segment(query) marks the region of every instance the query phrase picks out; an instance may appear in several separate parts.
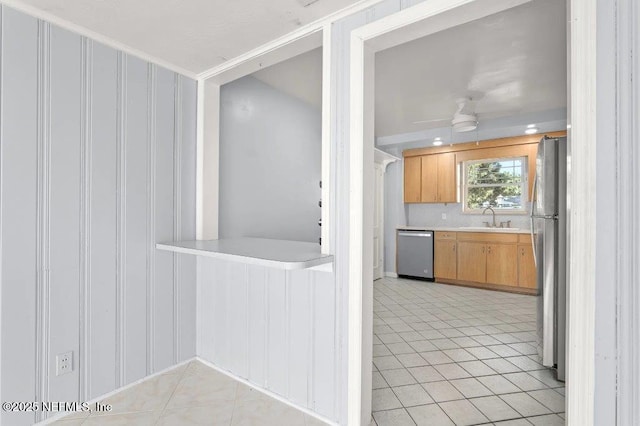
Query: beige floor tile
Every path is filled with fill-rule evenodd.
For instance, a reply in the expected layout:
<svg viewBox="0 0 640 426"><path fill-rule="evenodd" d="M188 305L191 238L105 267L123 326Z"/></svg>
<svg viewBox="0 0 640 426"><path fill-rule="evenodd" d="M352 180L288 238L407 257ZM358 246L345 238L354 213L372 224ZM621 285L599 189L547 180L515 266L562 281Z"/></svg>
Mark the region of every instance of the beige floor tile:
<svg viewBox="0 0 640 426"><path fill-rule="evenodd" d="M422 385L434 401L438 402L451 401L451 400L464 399L464 396L452 385L446 381L436 382L426 383Z"/></svg>
<svg viewBox="0 0 640 426"><path fill-rule="evenodd" d="M284 425L299 426L305 426L306 421L304 413L274 399L264 400L242 401L235 404L231 424L235 426L280 426Z"/></svg>
<svg viewBox="0 0 640 426"><path fill-rule="evenodd" d="M160 411L153 411L151 412L139 412L122 414L98 416L91 416L86 419L82 425L93 426L129 426L133 425L138 426L148 426L155 425L161 413Z"/></svg>
<svg viewBox="0 0 640 426"><path fill-rule="evenodd" d="M534 416L546 414L550 414L550 410L541 404L526 393L518 393L514 394L506 394L500 396L503 400L523 416L526 417Z"/></svg>
<svg viewBox="0 0 640 426"><path fill-rule="evenodd" d="M477 408L492 422L521 418L520 414L499 398L495 396L485 396L487 397L474 398L469 401Z"/></svg>
<svg viewBox="0 0 640 426"><path fill-rule="evenodd" d="M430 404L434 402L432 398L428 394L421 385L417 384L404 386L394 387L393 390L396 395L404 407L409 407L413 406Z"/></svg>
<svg viewBox="0 0 640 426"><path fill-rule="evenodd" d="M403 407L402 405L391 388L385 388L383 389L373 390L372 395L372 411L378 411L394 409Z"/></svg>
<svg viewBox="0 0 640 426"><path fill-rule="evenodd" d="M415 423L405 409L397 409L393 410L383 411L373 413L374 420L378 426L415 426Z"/></svg>
<svg viewBox="0 0 640 426"><path fill-rule="evenodd" d="M106 412L92 412L91 417L129 413L147 411L161 411L175 390L181 377L179 374L164 374L152 378L130 388L117 393L102 401L101 404L110 404L113 410Z"/></svg>
<svg viewBox="0 0 640 426"><path fill-rule="evenodd" d="M159 426L194 425L228 426L231 422L233 411L233 404L228 404L224 405L217 405L194 407L190 407L171 410L165 410L160 417L157 424Z"/></svg>
<svg viewBox="0 0 640 426"><path fill-rule="evenodd" d="M305 426L326 426L329 424L317 418L309 415L305 415L304 418L305 422Z"/></svg>
<svg viewBox="0 0 640 426"><path fill-rule="evenodd" d="M476 407L467 400L459 400L455 401L445 402L439 404L442 409L454 422L458 426L462 426L475 425L487 422L488 420Z"/></svg>
<svg viewBox="0 0 640 426"><path fill-rule="evenodd" d="M418 426L454 426L454 424L442 409L436 404L432 404L409 408L408 411L412 418Z"/></svg>
<svg viewBox="0 0 640 426"><path fill-rule="evenodd" d="M192 374L186 374L180 381L166 406L167 409L173 409L206 405L217 403L224 404L235 399L238 382L214 370L210 369L207 371L201 371L198 375Z"/></svg>

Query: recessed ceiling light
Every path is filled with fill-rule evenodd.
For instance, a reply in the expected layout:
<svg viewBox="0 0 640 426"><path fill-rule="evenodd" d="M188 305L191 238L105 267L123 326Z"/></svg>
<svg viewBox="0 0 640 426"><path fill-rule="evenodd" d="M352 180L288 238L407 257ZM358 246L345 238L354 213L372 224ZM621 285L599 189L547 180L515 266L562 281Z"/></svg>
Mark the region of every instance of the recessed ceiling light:
<svg viewBox="0 0 640 426"><path fill-rule="evenodd" d="M534 124L531 124L527 125L527 128L534 128L537 126Z"/></svg>
<svg viewBox="0 0 640 426"><path fill-rule="evenodd" d="M434 137L433 145L438 146L439 146L443 144L443 142L441 138L442 137L436 137L435 139Z"/></svg>
<svg viewBox="0 0 640 426"><path fill-rule="evenodd" d="M529 127L525 130L525 134L533 134L537 133L539 129L535 127Z"/></svg>

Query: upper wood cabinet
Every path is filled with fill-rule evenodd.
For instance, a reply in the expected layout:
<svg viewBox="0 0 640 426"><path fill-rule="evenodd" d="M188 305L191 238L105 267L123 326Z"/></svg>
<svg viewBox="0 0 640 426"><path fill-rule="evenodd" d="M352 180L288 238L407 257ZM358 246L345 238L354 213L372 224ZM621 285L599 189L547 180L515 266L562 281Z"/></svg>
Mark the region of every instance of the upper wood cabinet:
<svg viewBox="0 0 640 426"><path fill-rule="evenodd" d="M422 169L421 178L421 198L420 202L425 203L437 203L438 191L437 185L438 177L438 161L436 155L420 156Z"/></svg>
<svg viewBox="0 0 640 426"><path fill-rule="evenodd" d="M422 171L421 162L421 157L408 157L404 159L404 203L417 203L421 202L421 175Z"/></svg>
<svg viewBox="0 0 640 426"><path fill-rule="evenodd" d="M441 154L436 154L437 160L437 202L444 203L453 202L454 204L457 200L457 193L456 172L455 157L455 153L445 153Z"/></svg>
<svg viewBox="0 0 640 426"><path fill-rule="evenodd" d="M443 153L441 154L436 154L404 158L404 201L407 203L443 203L456 202L457 198L455 164L455 153Z"/></svg>

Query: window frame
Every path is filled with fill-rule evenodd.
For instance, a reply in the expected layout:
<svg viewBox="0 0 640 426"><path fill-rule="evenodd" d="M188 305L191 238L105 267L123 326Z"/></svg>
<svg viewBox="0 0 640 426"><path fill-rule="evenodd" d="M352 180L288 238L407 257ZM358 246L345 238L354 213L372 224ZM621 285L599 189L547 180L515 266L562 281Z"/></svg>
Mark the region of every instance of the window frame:
<svg viewBox="0 0 640 426"><path fill-rule="evenodd" d="M467 207L468 191L470 187L467 181L468 175L468 166L473 164L519 160L521 161L522 172L521 173L522 178L520 183L521 191L521 207L517 209L503 209L491 207L495 209L495 214L522 215L528 213L526 204L529 202L528 188L529 174L529 167L528 156L524 155L514 155L516 156L494 157L464 160L460 164L460 172L461 176L460 183L460 192L462 204L462 212L468 214L482 214L484 208L475 209ZM485 185L473 185L472 187L496 187L509 185L490 184Z"/></svg>

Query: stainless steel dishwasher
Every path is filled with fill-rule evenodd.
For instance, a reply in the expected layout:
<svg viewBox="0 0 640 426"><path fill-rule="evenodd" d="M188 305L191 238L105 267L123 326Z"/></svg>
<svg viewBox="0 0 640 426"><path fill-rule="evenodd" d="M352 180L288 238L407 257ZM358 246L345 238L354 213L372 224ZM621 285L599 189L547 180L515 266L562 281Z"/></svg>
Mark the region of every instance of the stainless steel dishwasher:
<svg viewBox="0 0 640 426"><path fill-rule="evenodd" d="M427 230L397 230L397 272L399 276L404 277L418 278L433 281L434 277L433 262L434 264L434 232Z"/></svg>

